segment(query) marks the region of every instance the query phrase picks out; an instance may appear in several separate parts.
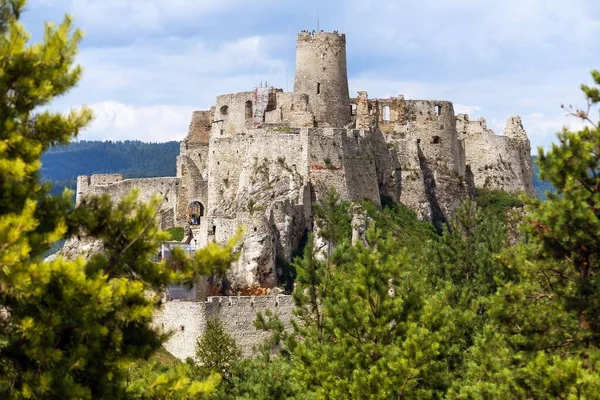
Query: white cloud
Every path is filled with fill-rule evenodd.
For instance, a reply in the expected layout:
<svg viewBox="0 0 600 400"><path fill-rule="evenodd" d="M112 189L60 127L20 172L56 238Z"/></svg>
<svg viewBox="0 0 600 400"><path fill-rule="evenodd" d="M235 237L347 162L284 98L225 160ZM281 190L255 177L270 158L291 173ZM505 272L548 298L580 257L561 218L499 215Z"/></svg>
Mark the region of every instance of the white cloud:
<svg viewBox="0 0 600 400"><path fill-rule="evenodd" d="M90 106L94 112L95 118L89 127L82 132L79 139L92 140L140 140L148 142L160 142L183 139L187 133L194 107L181 107L165 105L141 106L133 106L111 101L90 104Z"/></svg>
<svg viewBox="0 0 600 400"><path fill-rule="evenodd" d="M472 115L477 114L483 109L479 106L472 106L457 104L453 104L454 108L455 114L466 114L470 116L474 116Z"/></svg>

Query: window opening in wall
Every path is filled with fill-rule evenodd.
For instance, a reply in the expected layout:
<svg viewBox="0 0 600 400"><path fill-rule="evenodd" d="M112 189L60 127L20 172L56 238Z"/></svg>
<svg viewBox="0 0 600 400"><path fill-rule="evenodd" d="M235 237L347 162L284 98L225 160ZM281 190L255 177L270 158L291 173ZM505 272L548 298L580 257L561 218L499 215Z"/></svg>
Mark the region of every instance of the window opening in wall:
<svg viewBox="0 0 600 400"><path fill-rule="evenodd" d="M245 102L245 118L247 119L251 119L253 115L253 105L251 100L249 100Z"/></svg>
<svg viewBox="0 0 600 400"><path fill-rule="evenodd" d="M229 106L225 105L221 107L220 110L221 115L227 115L228 113L228 107Z"/></svg>
<svg viewBox="0 0 600 400"><path fill-rule="evenodd" d="M353 104L350 106L351 110L351 115L356 115L357 113L357 105L355 104Z"/></svg>
<svg viewBox="0 0 600 400"><path fill-rule="evenodd" d="M383 120L386 121L390 121L390 107L387 105L386 104L383 108Z"/></svg>
<svg viewBox="0 0 600 400"><path fill-rule="evenodd" d="M190 225L200 225L200 219L204 214L204 207L201 202L197 201L193 201L188 204L187 210L187 220Z"/></svg>
<svg viewBox="0 0 600 400"><path fill-rule="evenodd" d="M433 138L432 143L435 144L440 144L441 142L440 136L433 136Z"/></svg>
<svg viewBox="0 0 600 400"><path fill-rule="evenodd" d="M321 93L321 84L319 83L317 83L317 89L316 93L319 94Z"/></svg>
<svg viewBox="0 0 600 400"><path fill-rule="evenodd" d="M216 235L216 229L217 229L216 225L213 225L212 232L213 235Z"/></svg>
<svg viewBox="0 0 600 400"><path fill-rule="evenodd" d="M224 132L224 131L222 128L220 131L220 135L222 136Z"/></svg>
<svg viewBox="0 0 600 400"><path fill-rule="evenodd" d="M435 112L437 116L441 115L441 107L440 105L436 105L435 108Z"/></svg>

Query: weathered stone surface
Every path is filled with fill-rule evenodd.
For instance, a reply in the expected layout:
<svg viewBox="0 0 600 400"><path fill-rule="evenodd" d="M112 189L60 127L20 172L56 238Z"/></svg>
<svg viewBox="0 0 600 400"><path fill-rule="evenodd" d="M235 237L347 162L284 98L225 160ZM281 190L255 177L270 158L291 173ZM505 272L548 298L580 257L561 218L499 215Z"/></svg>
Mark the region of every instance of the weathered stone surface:
<svg viewBox="0 0 600 400"><path fill-rule="evenodd" d="M173 332L171 336L164 346L170 353L183 360L188 357L195 358L196 341L205 332L207 319L215 317L223 324L224 328L236 341L247 357L253 354L253 348L259 346L269 337L269 333L257 330L253 325L257 313L269 310L280 318L286 327L290 329L290 322L292 317L293 301L291 296L281 295L272 295L253 297L245 296L211 297L205 302L175 301L166 302L163 306L155 315L153 324L167 332Z"/></svg>
<svg viewBox="0 0 600 400"><path fill-rule="evenodd" d="M532 179L532 167L530 155L530 142L523 128L519 117L510 117L507 123L504 135L497 135L487 127L485 119L481 118L475 121L470 121L466 115L458 115L457 120L457 128L464 143L466 162L473 176L475 187L503 190L510 193L524 192L530 196L535 196Z"/></svg>
<svg viewBox="0 0 600 400"><path fill-rule="evenodd" d="M63 257L69 260L73 260L80 256L88 260L95 254L103 251L104 247L102 241L95 238L87 237L76 238L76 236L68 239L60 250L56 253L46 258L45 261L52 261L59 257Z"/></svg>

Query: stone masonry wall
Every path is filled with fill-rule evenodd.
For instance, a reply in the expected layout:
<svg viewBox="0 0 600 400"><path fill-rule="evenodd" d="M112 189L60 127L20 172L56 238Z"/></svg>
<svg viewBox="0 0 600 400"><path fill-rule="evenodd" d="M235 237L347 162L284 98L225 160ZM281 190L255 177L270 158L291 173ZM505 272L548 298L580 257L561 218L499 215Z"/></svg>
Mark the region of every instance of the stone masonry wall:
<svg viewBox="0 0 600 400"><path fill-rule="evenodd" d="M368 131L327 128L313 128L308 130L308 151L310 159L310 181L317 201L326 195L330 189L334 188L343 200L361 200L368 199L379 205L380 200L375 161Z"/></svg>
<svg viewBox="0 0 600 400"><path fill-rule="evenodd" d="M290 133L273 130L255 130L252 135L239 135L229 138L216 138L211 140L209 158L210 182L208 195L209 215L234 217L237 212L248 211L248 203L251 201L258 206L262 206L278 197L283 197L300 202L302 181L307 174L306 159L306 147L303 143L303 133Z"/></svg>
<svg viewBox="0 0 600 400"><path fill-rule="evenodd" d="M94 182L108 182L102 175L99 179L95 174L90 177L86 176L79 176L77 183L77 194L76 203L79 204L86 195L100 195L107 194L111 196L113 202L117 203L127 195L131 193L134 188L138 190L138 199L144 202L148 202L156 195L164 196L164 201L161 212L160 224L162 229L167 229L173 227L175 223L175 217L177 210L177 202L179 189L180 179L175 177L155 178L142 178L118 180L113 180L114 183L102 184L91 184Z"/></svg>
<svg viewBox="0 0 600 400"><path fill-rule="evenodd" d="M524 192L531 196L536 196L532 184L532 172L529 141L524 133L519 119L509 118L506 132L511 135L496 135L492 130L488 128L485 119L481 118L471 122L466 115L462 114L457 117L457 127L465 145L466 162L472 175L476 187L501 190L511 193Z"/></svg>
<svg viewBox="0 0 600 400"><path fill-rule="evenodd" d="M304 94L309 96L309 103L310 109L315 116L315 120L318 127L345 127L350 121L350 107L346 60L346 39L344 34L324 32L311 33L304 31L298 35L296 55L296 67L294 87L294 94Z"/></svg>
<svg viewBox="0 0 600 400"><path fill-rule="evenodd" d="M255 329L253 325L257 313L269 310L280 317L283 323L289 328L292 316L293 302L291 296L284 295L255 297L243 296L219 297L209 297L206 302L175 301L166 302L160 310L154 315L154 325L173 334L165 344L165 348L176 357L183 360L188 357L194 358L197 339L201 337L205 330L207 318L217 318L223 325L225 329L236 341L246 356L252 355L254 346L259 346L267 339L269 334Z"/></svg>

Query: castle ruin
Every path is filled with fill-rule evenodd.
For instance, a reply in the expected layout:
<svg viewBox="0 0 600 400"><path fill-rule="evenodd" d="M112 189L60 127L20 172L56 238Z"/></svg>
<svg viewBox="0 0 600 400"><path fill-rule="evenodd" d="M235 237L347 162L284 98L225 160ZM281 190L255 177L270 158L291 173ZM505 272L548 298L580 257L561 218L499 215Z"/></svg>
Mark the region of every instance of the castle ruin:
<svg viewBox="0 0 600 400"><path fill-rule="evenodd" d="M77 203L86 195L109 193L116 201L136 186L143 200L159 193L165 199L160 215L160 224L163 229L179 226L191 228L196 245L202 246L212 241L224 244L242 224L247 230L240 246L241 256L229 270L222 294L229 295L251 287L273 288L279 283L278 262L290 262L305 232L313 230L312 206L334 188L343 200L356 201L368 200L380 205L383 198L402 203L415 212L419 218L429 220L440 226L459 204L477 188L501 189L512 193L523 192L534 197L529 140L519 117L510 117L503 135L497 135L487 127L484 119L470 121L465 114L455 115L452 102L437 100L410 100L400 96L383 99L369 98L366 91L360 91L352 99L349 94L346 61L346 36L340 33L302 31L298 36L294 87L292 93L270 87L259 87L247 92L219 95L210 110L194 111L187 137L181 141L176 177L137 179L125 179L119 174L80 176L77 182Z"/></svg>

